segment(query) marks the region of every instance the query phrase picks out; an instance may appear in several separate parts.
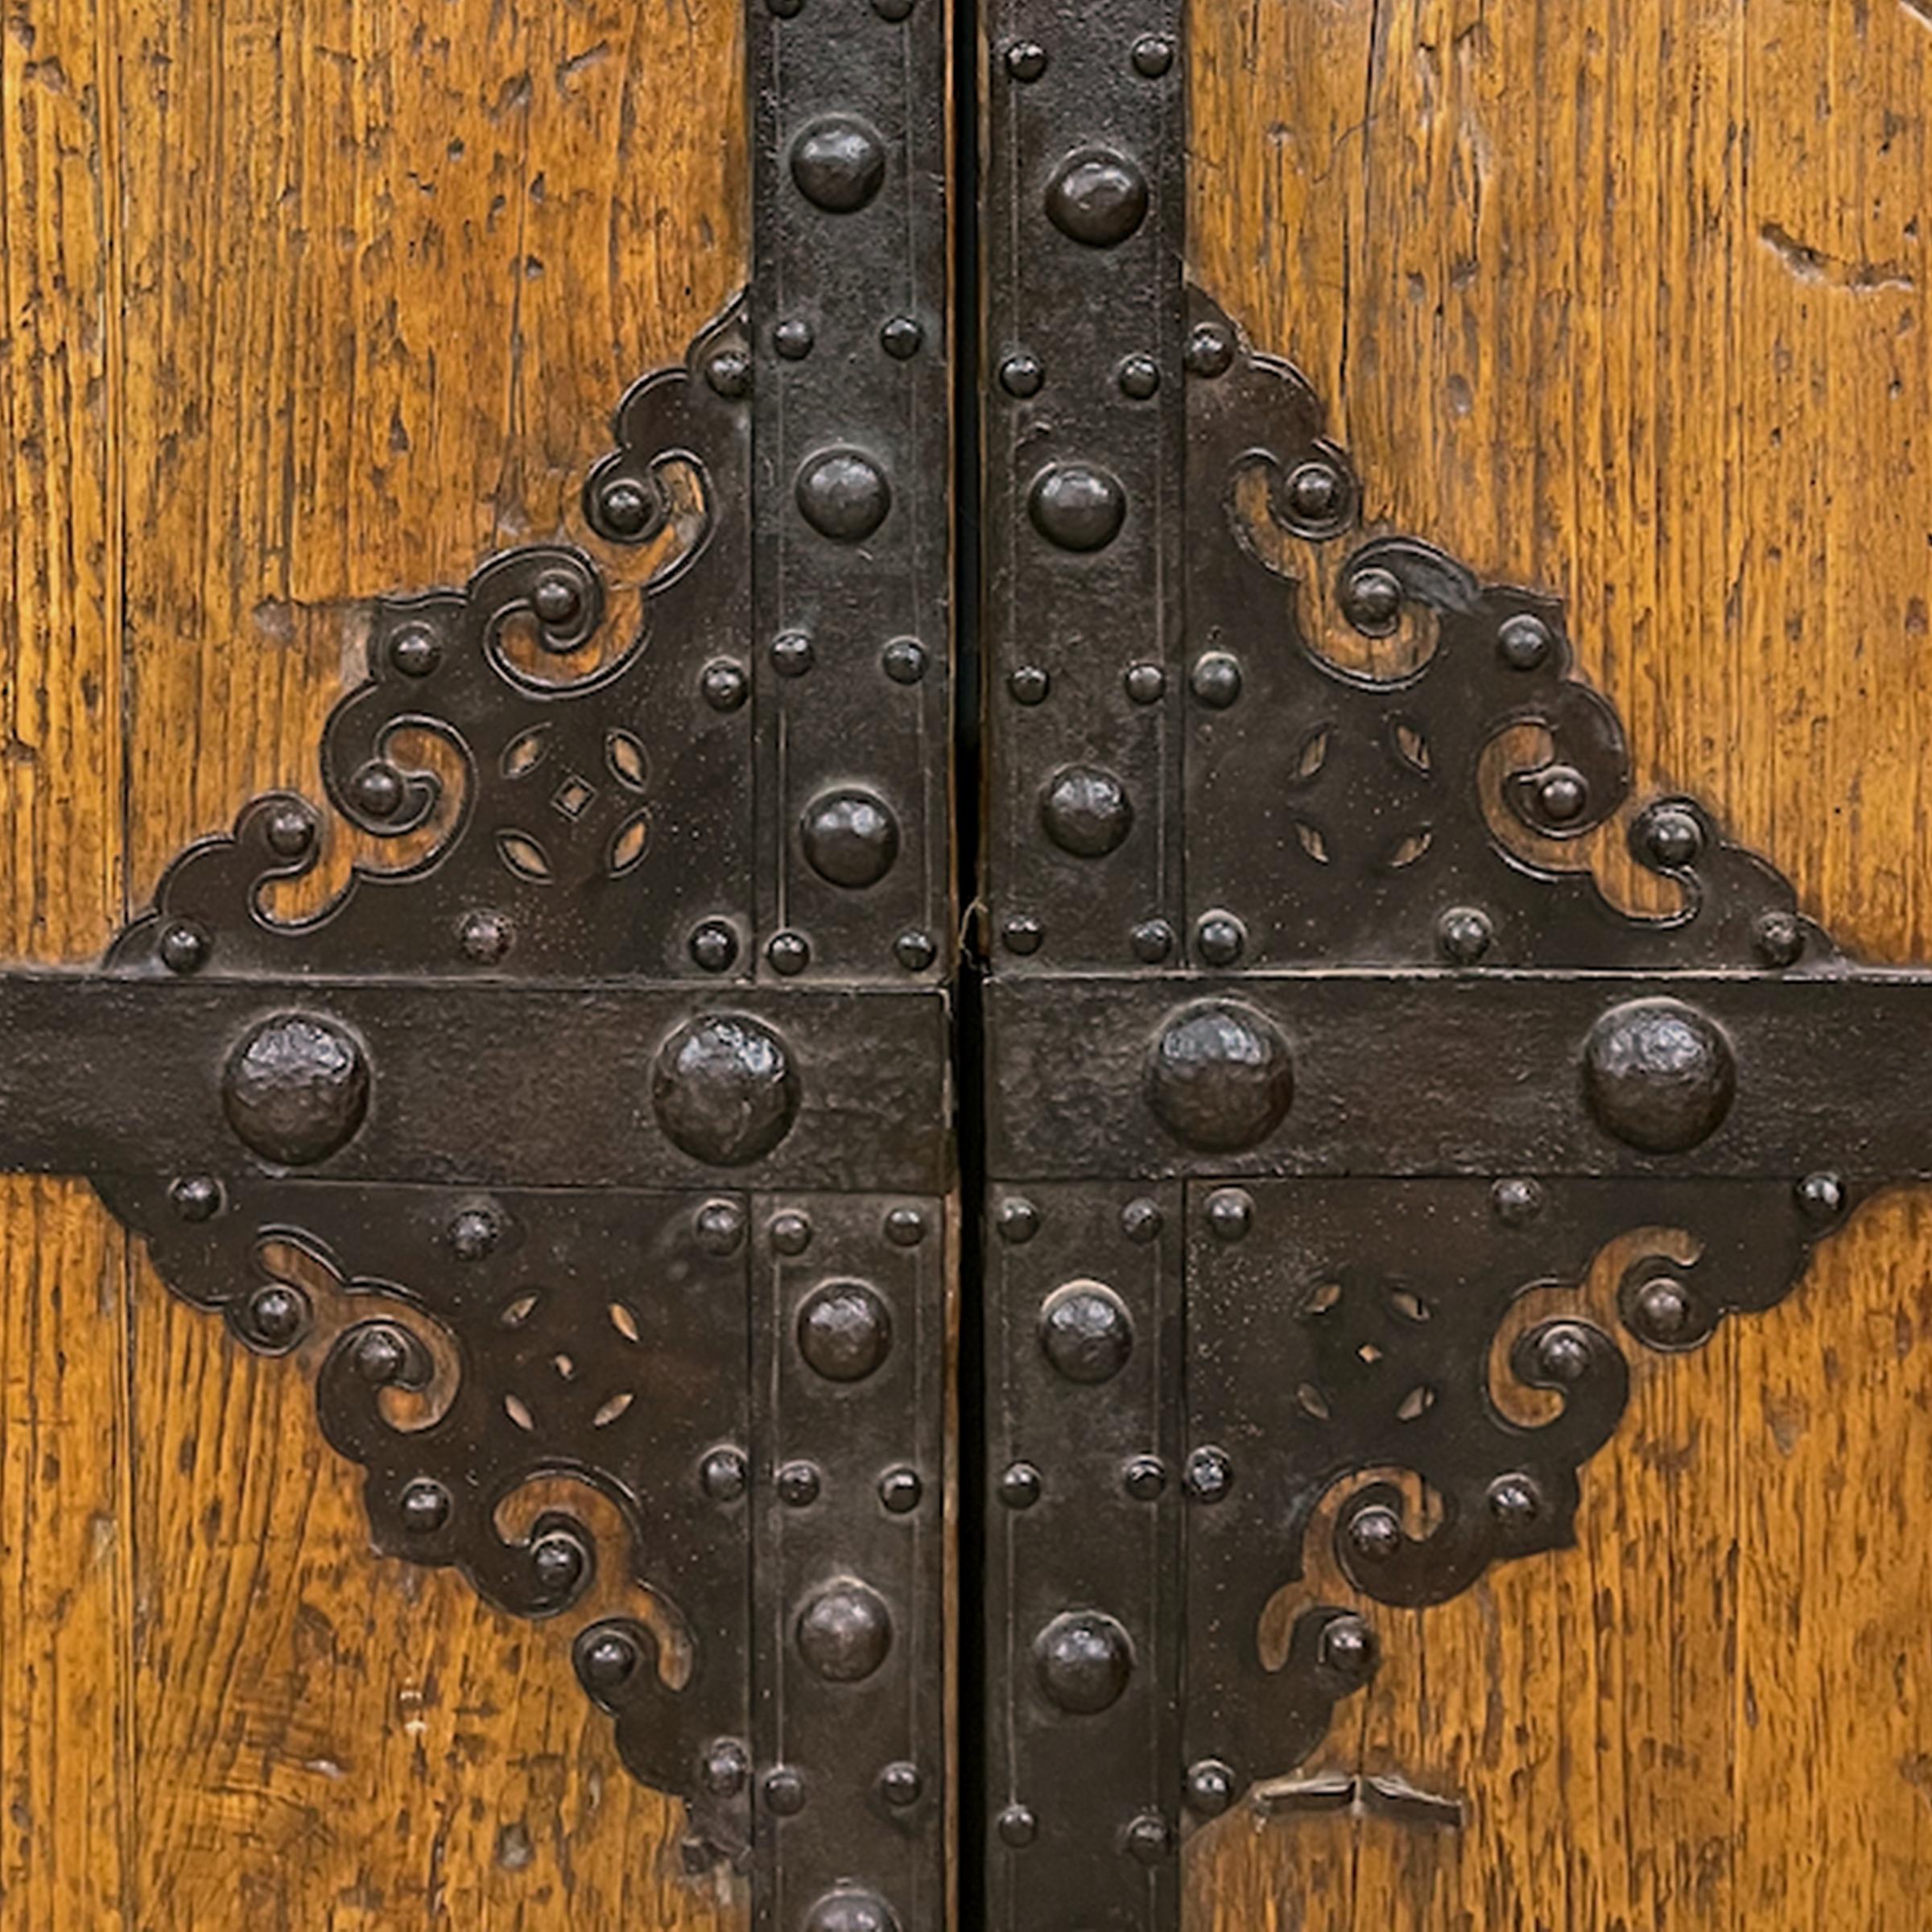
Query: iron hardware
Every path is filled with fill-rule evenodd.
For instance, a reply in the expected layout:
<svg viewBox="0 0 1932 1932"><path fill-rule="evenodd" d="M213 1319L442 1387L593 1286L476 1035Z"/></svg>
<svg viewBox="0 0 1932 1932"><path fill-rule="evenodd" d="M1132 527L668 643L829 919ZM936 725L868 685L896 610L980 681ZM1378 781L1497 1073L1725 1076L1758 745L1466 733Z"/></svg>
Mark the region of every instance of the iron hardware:
<svg viewBox="0 0 1932 1932"><path fill-rule="evenodd" d="M947 20L937 0L747 0L756 261L747 294L621 403L572 532L491 559L464 587L371 605L368 673L326 726L320 807L277 793L180 856L98 971L0 976L0 1165L89 1175L171 1286L253 1350L312 1368L328 1439L362 1467L377 1547L461 1571L506 1612L556 1621L632 1772L687 1800L692 1858L750 1870L758 1924L810 1932L914 1932L948 1910L947 1398L956 1239L955 1085L968 1092L985 1360L983 1684L983 1922L1012 1932L1174 1926L1179 1845L1244 1800L1269 1813L1348 1807L1451 1827L1459 1807L1393 1777L1295 1773L1377 1664L1373 1604L1426 1605L1572 1537L1583 1465L1618 1425L1636 1344L1678 1353L1791 1290L1815 1245L1880 1188L1932 1178L1924 975L1853 962L1698 800L1659 799L1632 818L1632 853L1678 909L1630 917L1567 854L1629 806L1631 762L1615 711L1576 676L1561 604L1364 522L1364 487L1308 386L1185 278L1185 46L1180 0L986 0L984 270L985 802L984 1065L963 1067L954 1038L950 393L961 307L949 289ZM313 874L336 820L404 855L299 922L275 917L276 894ZM1600 1257L1633 1235L1609 1319L1578 1300ZM598 1567L628 1566L635 1603L588 1616Z"/></svg>
<svg viewBox="0 0 1932 1932"><path fill-rule="evenodd" d="M1641 919L1614 906L1574 852L1629 803L1630 762L1616 713L1576 677L1562 605L1542 592L1485 581L1433 544L1365 523L1364 485L1306 381L1184 279L1184 19L1179 0L993 0L986 71L986 1882L989 1922L1010 1932L1178 1924L1177 1846L1245 1798L1261 1811L1352 1804L1450 1823L1456 1808L1392 1782L1296 1771L1377 1667L1374 1605L1439 1603L1498 1563L1571 1543L1583 1464L1614 1433L1629 1386L1624 1340L1668 1354L1701 1345L1725 1315L1770 1307L1802 1278L1810 1249L1876 1189L1932 1175L1923 1106L1926 975L1859 965L1798 910L1791 886L1690 799L1658 799L1631 817L1630 851L1678 909ZM1579 1298L1600 1255L1635 1236L1607 1323Z"/></svg>

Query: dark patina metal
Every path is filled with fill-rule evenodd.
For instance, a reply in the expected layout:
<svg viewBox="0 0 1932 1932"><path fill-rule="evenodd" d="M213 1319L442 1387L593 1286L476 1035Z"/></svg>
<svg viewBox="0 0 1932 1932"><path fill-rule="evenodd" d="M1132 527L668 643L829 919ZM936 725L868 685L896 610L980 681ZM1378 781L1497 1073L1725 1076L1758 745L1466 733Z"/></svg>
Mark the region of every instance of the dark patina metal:
<svg viewBox="0 0 1932 1932"><path fill-rule="evenodd" d="M950 483L947 20L934 0L749 0L755 283L673 368L636 386L581 496L583 534L493 558L464 588L374 605L367 675L326 727L320 806L277 794L178 858L100 972L0 977L0 1162L90 1175L172 1287L254 1348L311 1368L328 1439L363 1466L378 1546L462 1571L504 1610L558 1621L632 1771L688 1803L692 1857L751 1869L759 1925L823 1932L924 1932L947 1913L946 1546L952 1093L983 1090L985 1427L983 1659L985 1873L970 1919L1012 1932L1164 1932L1179 1919L1178 1845L1247 1799L1268 1814L1348 1806L1449 1827L1457 1805L1385 1776L1296 1771L1378 1663L1375 1607L1439 1602L1502 1561L1570 1542L1585 1463L1618 1424L1633 1347L1680 1352L1790 1291L1814 1245L1882 1186L1932 1178L1925 976L1853 964L1695 799L1629 807L1630 761L1615 712L1576 677L1562 606L1364 521L1364 487L1305 382L1184 279L1183 25L1178 0L991 0L985 12L985 1067L952 1063ZM299 921L275 914L345 824L405 855ZM1622 814L1634 857L1678 905L1633 917L1567 855ZM1607 1294L1585 1292L1604 1251L1643 1232ZM639 1586L630 1604L585 1608L601 1567Z"/></svg>
<svg viewBox="0 0 1932 1932"><path fill-rule="evenodd" d="M1377 1667L1376 1603L1422 1606L1466 1588L1489 1564L1570 1543L1583 1462L1609 1439L1625 1406L1629 1348L1695 1348L1727 1314L1769 1307L1801 1278L1810 1247L1878 1187L1932 1177L1922 975L1856 966L1797 907L1790 886L1686 798L1630 809L1630 759L1615 711L1575 677L1562 605L1545 594L1486 581L1431 544L1364 522L1363 485L1305 381L1183 279L1180 6L1002 0L989 10L986 394L986 1006L988 1918L1009 1932L1174 1926L1180 1907L1168 1846L1252 1794L1263 1812L1357 1804L1424 1823L1454 1823L1456 1806L1389 1779L1293 1773ZM1674 911L1634 917L1604 895L1575 842L1617 819ZM1598 1256L1649 1230L1606 1300L1583 1294Z"/></svg>
<svg viewBox="0 0 1932 1932"><path fill-rule="evenodd" d="M671 368L636 385L581 493L582 532L493 557L463 589L381 599L369 613L366 679L336 707L321 744L323 804L277 794L177 859L98 974L17 974L0 981L0 1160L89 1174L172 1287L260 1353L295 1353L312 1373L328 1439L362 1466L375 1543L385 1554L459 1568L498 1608L559 1623L633 1773L687 1799L691 1860L749 1869L757 1924L838 1932L937 1926L947 1909L946 1556L952 955L947 24L943 7L890 0L754 1L748 10L757 247L753 285ZM345 828L393 846L319 910L277 916Z"/></svg>

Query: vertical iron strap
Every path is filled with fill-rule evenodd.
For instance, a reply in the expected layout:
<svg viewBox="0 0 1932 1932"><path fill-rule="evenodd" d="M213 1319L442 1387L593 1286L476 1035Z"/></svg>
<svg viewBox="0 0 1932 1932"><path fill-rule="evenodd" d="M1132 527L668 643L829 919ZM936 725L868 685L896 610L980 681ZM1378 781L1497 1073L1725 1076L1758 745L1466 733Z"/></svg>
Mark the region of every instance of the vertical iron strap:
<svg viewBox="0 0 1932 1932"><path fill-rule="evenodd" d="M986 10L984 409L989 945L993 980L1101 969L1150 972L1173 958L1184 905L1180 860L1182 494L1185 473L1184 95L1179 0L993 0ZM988 1922L999 1932L1147 1932L1178 1914L1181 1534L1179 1191L1098 1179L1041 1188L1007 1173L988 1203L985 1685Z"/></svg>

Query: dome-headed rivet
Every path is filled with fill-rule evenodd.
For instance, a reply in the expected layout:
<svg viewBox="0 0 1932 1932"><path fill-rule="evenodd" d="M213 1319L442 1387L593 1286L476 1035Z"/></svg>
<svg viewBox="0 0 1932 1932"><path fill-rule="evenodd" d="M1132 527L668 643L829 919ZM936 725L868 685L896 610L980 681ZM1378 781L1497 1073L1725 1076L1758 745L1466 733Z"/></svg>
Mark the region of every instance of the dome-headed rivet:
<svg viewBox="0 0 1932 1932"><path fill-rule="evenodd" d="M881 1503L889 1513L898 1516L910 1513L919 1507L924 1493L923 1480L916 1471L903 1466L889 1471L880 1479L879 1494Z"/></svg>
<svg viewBox="0 0 1932 1932"><path fill-rule="evenodd" d="M1071 1610L1052 1619L1038 1634L1034 1645L1035 1674L1041 1689L1050 1702L1069 1715L1095 1715L1111 1707L1123 1695L1132 1676L1135 1662L1133 1642L1118 1620L1096 1610Z"/></svg>
<svg viewBox="0 0 1932 1932"><path fill-rule="evenodd" d="M1402 580L1389 569L1373 566L1356 570L1344 581L1340 599L1344 613L1356 628L1371 634L1384 634L1392 628L1401 613L1405 595Z"/></svg>
<svg viewBox="0 0 1932 1932"><path fill-rule="evenodd" d="M826 212L848 215L864 208L876 196L885 180L887 155L878 135L852 115L831 114L816 121L800 134L791 149L791 169L795 183L806 198Z"/></svg>
<svg viewBox="0 0 1932 1932"><path fill-rule="evenodd" d="M781 1501L791 1508L806 1508L816 1501L822 1491L822 1476L815 1465L806 1461L794 1461L779 1468L775 1482Z"/></svg>
<svg viewBox="0 0 1932 1932"><path fill-rule="evenodd" d="M229 1056L223 1076L222 1100L231 1128L248 1146L267 1160L284 1166L306 1166L321 1161L345 1146L361 1127L367 1109L370 1084L366 1059L360 1043L341 1024L319 1015L290 1012L265 1020L251 1030Z"/></svg>
<svg viewBox="0 0 1932 1932"><path fill-rule="evenodd" d="M1438 921L1437 931L1438 944L1444 957L1451 964L1467 967L1476 964L1488 952L1493 942L1493 927L1488 915L1478 909L1456 906L1445 912Z"/></svg>
<svg viewBox="0 0 1932 1932"><path fill-rule="evenodd" d="M1009 75L1014 79L1023 83L1030 83L1040 78L1047 69L1048 54L1038 43L1021 40L1010 45L1006 51L1005 64Z"/></svg>
<svg viewBox="0 0 1932 1932"><path fill-rule="evenodd" d="M1364 1620L1351 1613L1332 1617L1322 1629L1319 1643L1319 1657L1324 1667L1350 1685L1359 1684L1370 1674L1376 1657L1373 1635Z"/></svg>
<svg viewBox="0 0 1932 1932"><path fill-rule="evenodd" d="M1151 201L1147 180L1137 163L1128 156L1110 149L1089 148L1068 156L1056 171L1047 189L1046 210L1055 227L1070 238L1094 249L1115 246L1129 238L1144 222Z"/></svg>
<svg viewBox="0 0 1932 1932"><path fill-rule="evenodd" d="M1765 914L1758 919L1754 928L1753 943L1759 957L1767 964L1780 969L1797 964L1805 949L1806 935L1803 922L1793 912L1781 910Z"/></svg>
<svg viewBox="0 0 1932 1932"><path fill-rule="evenodd" d="M1703 828L1690 811L1682 807L1666 805L1652 808L1639 822L1638 834L1644 852L1652 863L1665 869L1678 869L1691 865L1700 855L1703 844Z"/></svg>
<svg viewBox="0 0 1932 1932"><path fill-rule="evenodd" d="M428 1534L441 1529L447 1523L452 1506L449 1493L444 1485L431 1479L418 1479L409 1483L402 1494L400 1507L403 1525L411 1534Z"/></svg>
<svg viewBox="0 0 1932 1932"><path fill-rule="evenodd" d="M881 652L881 664L888 678L896 683L909 686L919 683L926 675L928 662L927 653L919 642L908 637L890 640Z"/></svg>
<svg viewBox="0 0 1932 1932"><path fill-rule="evenodd" d="M266 826L266 843L278 857L291 860L305 855L312 847L316 835L316 824L312 815L299 803L287 803L273 808Z"/></svg>
<svg viewBox="0 0 1932 1932"><path fill-rule="evenodd" d="M745 1495L749 1482L749 1469L745 1456L736 1448L724 1447L712 1451L705 1457L700 1472L700 1483L705 1495L716 1502L735 1501Z"/></svg>
<svg viewBox="0 0 1932 1932"><path fill-rule="evenodd" d="M470 1264L485 1258L494 1251L501 1239L502 1228L498 1215L486 1207L469 1207L460 1211L452 1218L446 1235L451 1253L460 1261Z"/></svg>
<svg viewBox="0 0 1932 1932"><path fill-rule="evenodd" d="M192 921L174 920L164 928L159 943L159 952L163 964L171 972L184 975L196 972L205 963L211 950L211 943L204 931Z"/></svg>
<svg viewBox="0 0 1932 1932"><path fill-rule="evenodd" d="M1657 1276L1640 1286L1630 1303L1630 1324L1641 1340L1653 1345L1666 1347L1690 1335L1694 1331L1696 1311L1687 1286L1673 1276Z"/></svg>
<svg viewBox="0 0 1932 1932"><path fill-rule="evenodd" d="M857 448L841 448L825 450L807 459L799 473L795 493L799 511L812 528L831 540L857 544L872 536L884 522L891 507L892 493L884 471L873 458Z"/></svg>
<svg viewBox="0 0 1932 1932"><path fill-rule="evenodd" d="M997 1822L997 1834L1002 1843L1013 1849L1024 1848L1035 1843L1038 1834L1038 1820L1031 1809L1023 1805L1013 1804L1003 1808Z"/></svg>
<svg viewBox="0 0 1932 1932"><path fill-rule="evenodd" d="M749 681L744 667L733 661L720 659L708 665L701 675L700 687L704 700L714 711L728 713L742 707L749 694Z"/></svg>
<svg viewBox="0 0 1932 1932"><path fill-rule="evenodd" d="M1545 1200L1540 1183L1529 1177L1510 1177L1497 1181L1492 1188L1492 1208L1497 1219L1508 1227L1522 1227L1539 1215Z"/></svg>
<svg viewBox="0 0 1932 1932"><path fill-rule="evenodd" d="M1226 709L1237 701L1242 691L1242 674L1239 661L1228 653L1216 651L1203 654L1195 663L1189 682L1198 701L1214 710Z"/></svg>
<svg viewBox="0 0 1932 1932"><path fill-rule="evenodd" d="M706 369L707 382L716 394L726 400L740 400L749 392L753 379L753 367L750 357L741 349L721 349L710 359Z"/></svg>
<svg viewBox="0 0 1932 1932"><path fill-rule="evenodd" d="M1010 395L1019 399L1029 398L1038 394L1043 384L1044 369L1038 358L1029 353L1018 353L1004 358L1000 369L1000 379L1002 388Z"/></svg>
<svg viewBox="0 0 1932 1932"><path fill-rule="evenodd" d="M700 1251L721 1257L735 1253L742 1244L745 1232L745 1214L736 1201L718 1199L702 1204L693 1220L693 1233Z"/></svg>
<svg viewBox="0 0 1932 1932"><path fill-rule="evenodd" d="M749 1754L745 1746L734 1739L718 1740L706 1751L700 1775L705 1791L714 1796L729 1799L743 1792L749 1780L750 1767Z"/></svg>
<svg viewBox="0 0 1932 1932"><path fill-rule="evenodd" d="M1254 1212L1254 1199L1245 1190L1229 1187L1216 1190L1209 1197L1205 1212L1211 1232L1222 1242L1232 1243L1245 1240L1252 1230Z"/></svg>
<svg viewBox="0 0 1932 1932"><path fill-rule="evenodd" d="M177 1217L191 1224L208 1221L219 1212L224 1199L221 1183L211 1176L194 1175L180 1178L171 1184L168 1195Z"/></svg>
<svg viewBox="0 0 1932 1932"><path fill-rule="evenodd" d="M737 959L740 943L737 931L730 923L720 919L704 921L693 931L688 946L693 962L705 972L720 972L729 970Z"/></svg>
<svg viewBox="0 0 1932 1932"><path fill-rule="evenodd" d="M795 1637L801 1656L813 1671L828 1683L859 1683L875 1674L885 1662L894 1637L889 1608L877 1591L857 1579L844 1578L828 1585L803 1607L797 1619Z"/></svg>
<svg viewBox="0 0 1932 1932"><path fill-rule="evenodd" d="M1017 1461L1001 1472L997 1488L1000 1500L1005 1507L1018 1511L1032 1508L1040 1499L1042 1486L1040 1473L1031 1463Z"/></svg>
<svg viewBox="0 0 1932 1932"><path fill-rule="evenodd" d="M1224 1814L1233 1802L1240 1782L1232 1768L1220 1760L1203 1759L1190 1766L1187 1776L1189 1806L1205 1817L1217 1817Z"/></svg>
<svg viewBox="0 0 1932 1932"><path fill-rule="evenodd" d="M1196 927L1195 949L1203 964L1216 967L1230 967L1240 960L1245 949L1246 935L1241 922L1232 914L1217 911L1203 915Z"/></svg>
<svg viewBox="0 0 1932 1932"><path fill-rule="evenodd" d="M1001 1201L997 1212L996 1225L1001 1237L1010 1245L1023 1245L1032 1241L1039 1231L1040 1218L1038 1208L1031 1200L1018 1196L1009 1196Z"/></svg>
<svg viewBox="0 0 1932 1932"><path fill-rule="evenodd" d="M901 935L894 943L894 956L899 965L908 972L921 972L932 967L937 957L937 946L931 934L919 931L910 931Z"/></svg>
<svg viewBox="0 0 1932 1932"><path fill-rule="evenodd" d="M1287 1044L1271 1021L1257 1011L1235 1003L1208 1002L1185 1009L1168 1022L1154 1050L1148 1071L1148 1097L1165 1125L1182 1141L1202 1151L1229 1153L1249 1149L1273 1133L1288 1113L1294 1096L1293 1070Z"/></svg>
<svg viewBox="0 0 1932 1932"><path fill-rule="evenodd" d="M258 1286L248 1298L242 1326L249 1341L260 1349L279 1352L293 1346L308 1330L311 1311L308 1297L293 1284L275 1282Z"/></svg>
<svg viewBox="0 0 1932 1932"><path fill-rule="evenodd" d="M1507 1533L1521 1533L1532 1525L1542 1513L1542 1499L1539 1487L1531 1476L1518 1472L1501 1476L1490 1484L1487 1502L1492 1518Z"/></svg>
<svg viewBox="0 0 1932 1932"><path fill-rule="evenodd" d="M1550 1325L1538 1335L1535 1346L1535 1359L1539 1372L1550 1381L1566 1385L1576 1384L1587 1372L1594 1353L1587 1332L1575 1323L1560 1323Z"/></svg>
<svg viewBox="0 0 1932 1932"><path fill-rule="evenodd" d="M1806 1175L1797 1184L1796 1198L1802 1210L1807 1217L1823 1223L1835 1220L1843 1213L1846 1203L1846 1191L1841 1176L1828 1171L1817 1171Z"/></svg>
<svg viewBox="0 0 1932 1932"><path fill-rule="evenodd" d="M820 1376L836 1383L852 1383L865 1380L877 1371L890 1354L893 1337L892 1323L886 1306L876 1292L860 1282L837 1282L819 1287L803 1304L797 1319L797 1341L802 1357Z"/></svg>
<svg viewBox="0 0 1932 1932"><path fill-rule="evenodd" d="M1050 1363L1063 1378L1080 1385L1096 1385L1110 1380L1125 1367L1133 1347L1133 1326L1125 1306L1115 1291L1097 1282L1078 1281L1056 1290L1042 1305L1039 1328L1040 1344Z"/></svg>
<svg viewBox="0 0 1932 1932"><path fill-rule="evenodd" d="M1235 1478L1232 1462L1225 1451L1217 1447L1208 1447L1194 1450L1188 1459L1185 1476L1185 1484L1188 1495L1198 1502L1211 1505L1222 1501L1232 1491Z"/></svg>
<svg viewBox="0 0 1932 1932"><path fill-rule="evenodd" d="M1528 671L1538 668L1549 658L1553 646L1551 633L1544 621L1531 613L1519 613L1505 621L1497 634L1497 649L1505 665L1516 671Z"/></svg>
<svg viewBox="0 0 1932 1932"><path fill-rule="evenodd" d="M1729 1113L1736 1088L1735 1059L1728 1038L1719 1025L1698 1009L1675 999L1653 998L1629 1001L1605 1013L1591 1031L1584 1051L1584 1088L1590 1109L1603 1129L1633 1148L1651 1154L1682 1153L1710 1138Z"/></svg>
<svg viewBox="0 0 1932 1932"><path fill-rule="evenodd" d="M770 1231L773 1246L779 1253L789 1257L803 1253L810 1245L812 1236L812 1226L808 1216L797 1211L786 1211L774 1216Z"/></svg>
<svg viewBox="0 0 1932 1932"><path fill-rule="evenodd" d="M1044 939L1043 926L1037 918L1026 914L1018 914L1008 919L1002 927L1002 943L1009 952L1021 956L1029 956L1038 952Z"/></svg>
<svg viewBox="0 0 1932 1932"><path fill-rule="evenodd" d="M1356 1555L1362 1560L1377 1563L1387 1561L1398 1553L1406 1542L1401 1523L1394 1511L1385 1505L1374 1505L1361 1509L1349 1520L1345 1534Z"/></svg>
<svg viewBox="0 0 1932 1932"><path fill-rule="evenodd" d="M1570 766L1556 766L1543 774L1535 786L1536 805L1542 817L1551 824L1569 824L1583 817L1589 802L1588 784L1580 772Z"/></svg>
<svg viewBox="0 0 1932 1932"><path fill-rule="evenodd" d="M414 679L428 675L437 667L441 658L441 645L433 631L424 624L411 623L401 627L391 638L389 646L390 661L400 673Z"/></svg>
<svg viewBox="0 0 1932 1932"><path fill-rule="evenodd" d="M774 969L783 976L795 976L804 972L810 963L811 950L809 943L803 935L795 932L786 931L776 934L766 946L766 956Z"/></svg>
<svg viewBox="0 0 1932 1932"><path fill-rule="evenodd" d="M1059 548L1080 555L1096 552L1108 547L1120 533L1126 516L1126 495L1122 485L1111 473L1091 463L1068 462L1050 466L1034 480L1029 497L1030 518L1039 533Z"/></svg>
<svg viewBox="0 0 1932 1932"><path fill-rule="evenodd" d="M1198 324L1190 335L1184 355L1185 365L1191 374L1212 380L1223 375L1232 366L1236 347L1232 332L1224 325L1214 322Z"/></svg>

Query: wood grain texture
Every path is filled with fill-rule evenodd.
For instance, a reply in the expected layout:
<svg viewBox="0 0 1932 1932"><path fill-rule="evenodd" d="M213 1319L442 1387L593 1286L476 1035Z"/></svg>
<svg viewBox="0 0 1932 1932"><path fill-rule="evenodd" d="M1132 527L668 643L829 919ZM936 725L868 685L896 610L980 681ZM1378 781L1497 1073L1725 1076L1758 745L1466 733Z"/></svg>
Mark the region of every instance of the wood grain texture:
<svg viewBox="0 0 1932 1932"><path fill-rule="evenodd" d="M1195 272L1271 349L1309 371L1366 479L1372 516L1445 543L1485 575L1553 586L1567 598L1583 667L1623 708L1644 794L1689 788L1795 878L1803 906L1872 959L1932 956L1932 857L1925 840L1932 554L1932 354L1925 324L1932 19L1911 0L1600 0L1534 6L1488 0L1199 0L1193 10ZM1900 1196L1868 1208L1782 1310L1732 1325L1695 1359L1642 1364L1623 1430L1587 1472L1578 1549L1510 1566L1456 1603L1418 1615L1381 1612L1385 1668L1311 1768L1398 1773L1467 1807L1459 1833L1345 1815L1224 1821L1188 1851L1190 1932L1609 1932L1922 1927L1932 1833L1932 1546L1918 1534L1932 1463L1932 1202Z"/></svg>
<svg viewBox="0 0 1932 1932"><path fill-rule="evenodd" d="M330 703L360 669L361 609L372 593L461 580L494 546L562 532L622 389L683 347L744 277L746 250L739 0L235 0L189 7L161 0L8 0L0 24L0 521L12 551L0 588L2 935L11 957L92 957L175 852L268 786L316 787L318 733ZM11 1929L623 1926L691 1932L740 1922L742 1899L679 1871L676 1807L631 1781L571 1676L566 1633L496 1616L458 1581L373 1558L354 1472L320 1445L305 1377L239 1355L217 1323L175 1302L81 1186L0 1183L0 1922Z"/></svg>
<svg viewBox="0 0 1932 1932"><path fill-rule="evenodd" d="M104 163L112 153L111 55L100 9L75 3L54 21L0 7L0 950L60 960L88 956L113 924L122 904L121 711L118 595L110 199ZM83 1184L0 1179L0 1926L87 1927L114 1923L126 1886L131 1698L130 1518L124 1240Z"/></svg>

